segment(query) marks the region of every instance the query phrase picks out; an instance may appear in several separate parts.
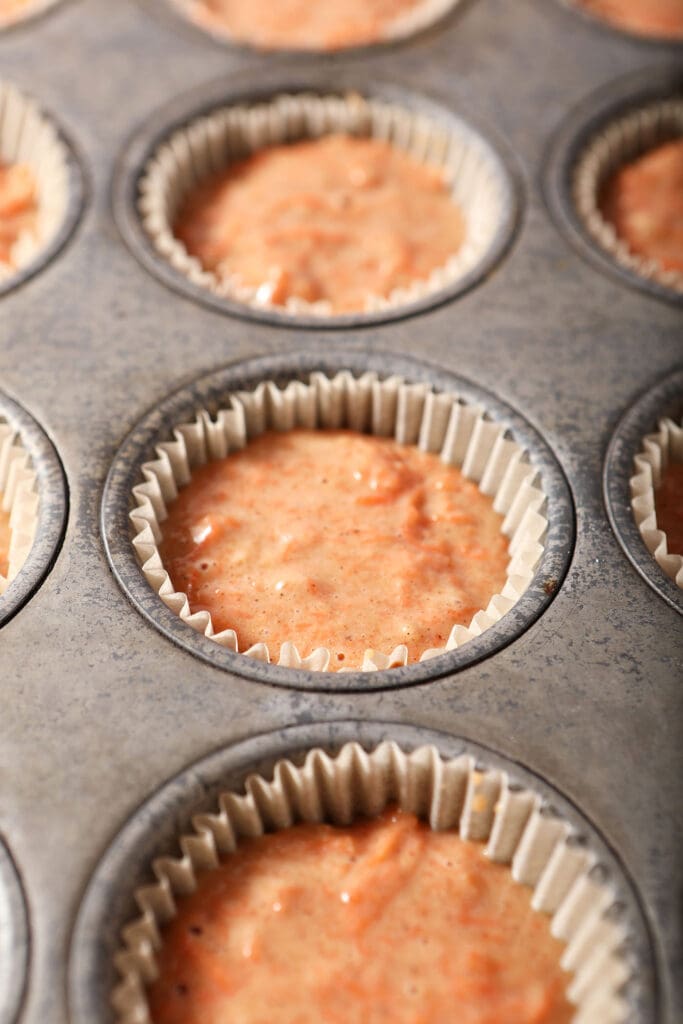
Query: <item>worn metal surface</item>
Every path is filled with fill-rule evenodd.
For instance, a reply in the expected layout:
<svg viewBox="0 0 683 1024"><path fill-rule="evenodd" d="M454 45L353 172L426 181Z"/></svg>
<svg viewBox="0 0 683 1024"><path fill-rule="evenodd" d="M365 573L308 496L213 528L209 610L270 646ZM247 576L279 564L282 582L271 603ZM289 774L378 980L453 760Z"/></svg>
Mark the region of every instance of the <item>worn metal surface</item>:
<svg viewBox="0 0 683 1024"><path fill-rule="evenodd" d="M132 131L171 98L227 73L255 88L267 70L291 68L283 58L222 47L130 0L69 0L49 15L0 37L0 71L54 110L81 153L92 185L88 206L69 245L40 273L0 303L0 383L39 420L57 448L68 479L70 511L65 540L55 566L36 595L0 631L0 832L7 837L24 883L32 930L32 953L21 1024L67 1024L66 976L70 934L84 888L108 843L140 801L189 762L233 741L293 723L346 718L412 722L471 738L532 769L562 791L596 825L637 886L653 934L665 1024L683 1020L681 893L683 726L681 616L635 571L612 533L603 504L601 477L607 444L620 417L636 397L683 362L681 309L596 270L567 243L546 210L541 189L543 159L555 130L580 100L620 75L675 58L680 51L601 30L550 0L466 0L450 18L410 43L349 56L298 59L319 73L368 73L424 95L501 134L515 157L523 184L522 220L512 247L486 282L454 301L394 324L331 332L277 327L222 315L170 291L138 265L121 240L110 212L114 165ZM570 570L555 600L518 640L472 667L417 686L371 693L323 694L271 686L212 667L169 641L129 603L109 571L97 521L103 487L115 451L143 413L187 381L237 359L304 350L322 354L331 341L356 353L383 351L420 357L472 381L508 402L534 425L554 452L570 483L576 508L577 541Z"/></svg>

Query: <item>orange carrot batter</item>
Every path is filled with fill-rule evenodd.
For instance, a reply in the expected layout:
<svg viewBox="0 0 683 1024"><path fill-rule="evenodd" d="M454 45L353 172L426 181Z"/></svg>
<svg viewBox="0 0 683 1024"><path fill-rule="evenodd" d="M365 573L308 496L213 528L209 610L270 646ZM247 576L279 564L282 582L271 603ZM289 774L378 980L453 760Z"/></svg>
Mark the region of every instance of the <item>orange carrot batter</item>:
<svg viewBox="0 0 683 1024"><path fill-rule="evenodd" d="M11 535L10 526L10 514L0 507L0 575L7 577L9 566L9 551ZM2 500L2 493L0 493L0 503Z"/></svg>
<svg viewBox="0 0 683 1024"><path fill-rule="evenodd" d="M0 24L3 20L11 18L23 13L32 6L34 0L0 0Z"/></svg>
<svg viewBox="0 0 683 1024"><path fill-rule="evenodd" d="M601 197L600 208L604 217L614 225L618 235L626 241L632 252L655 260L665 269L683 272L683 138L659 146L618 170L608 181Z"/></svg>
<svg viewBox="0 0 683 1024"><path fill-rule="evenodd" d="M657 524L658 528L667 534L667 553L683 555L683 462L671 462L663 474L661 485L655 494L655 507Z"/></svg>
<svg viewBox="0 0 683 1024"><path fill-rule="evenodd" d="M163 524L162 559L176 589L187 593L192 611L209 610L216 630L235 628L242 649L263 640L276 658L283 641L294 641L303 657L321 645L331 649L334 667L360 667L366 648L388 653L404 642L413 661L426 649L445 644L453 623L468 625L473 617L506 582L507 541L500 531L502 519L474 483L433 455L388 439L347 431L294 430L283 433L266 433L227 458L200 467L169 509L169 517Z"/></svg>
<svg viewBox="0 0 683 1024"><path fill-rule="evenodd" d="M180 212L173 231L205 268L255 290L257 300L283 306L292 297L310 302L325 301L337 313L365 310L370 297L388 297L394 290L425 280L460 248L465 234L464 220L439 169L428 167L386 141L333 134L319 139L268 147L193 190Z"/></svg>
<svg viewBox="0 0 683 1024"><path fill-rule="evenodd" d="M0 164L0 262L14 267L12 252L14 245L24 233L35 235L37 230L37 208L35 180L29 168L22 164L6 165Z"/></svg>
<svg viewBox="0 0 683 1024"><path fill-rule="evenodd" d="M389 35L395 22L418 7L423 0L299 0L248 0L191 0L190 15L200 24L213 31L225 34L238 41L245 42L262 49L309 49L332 50L378 42Z"/></svg>
<svg viewBox="0 0 683 1024"><path fill-rule="evenodd" d="M508 868L487 860L480 844L462 841L454 831L436 833L409 813L386 811L382 817L343 828L321 825L300 825L256 839L245 839L220 868L202 874L196 892L179 900L177 916L163 932L159 977L148 993L153 1024L321 1024L503 1024L569 1024L573 1011L565 995L567 980L559 965L563 945L550 934L548 919L531 909L529 890L513 882Z"/></svg>
<svg viewBox="0 0 683 1024"><path fill-rule="evenodd" d="M621 28L634 32L657 36L683 36L683 0L579 0L580 4L589 11Z"/></svg>

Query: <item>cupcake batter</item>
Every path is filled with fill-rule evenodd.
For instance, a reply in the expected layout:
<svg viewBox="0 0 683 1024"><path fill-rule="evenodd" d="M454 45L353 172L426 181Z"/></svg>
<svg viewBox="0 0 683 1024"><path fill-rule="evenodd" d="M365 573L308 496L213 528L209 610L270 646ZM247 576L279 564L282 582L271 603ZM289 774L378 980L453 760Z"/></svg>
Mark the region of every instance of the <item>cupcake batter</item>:
<svg viewBox="0 0 683 1024"><path fill-rule="evenodd" d="M633 253L658 262L663 269L683 272L683 138L656 147L634 161L622 167L608 180L600 200L600 210L604 218L613 224L618 235L626 242Z"/></svg>
<svg viewBox="0 0 683 1024"><path fill-rule="evenodd" d="M7 577L9 569L9 551L11 535L10 526L10 514L0 507L0 575ZM0 492L0 503L2 500L2 495Z"/></svg>
<svg viewBox="0 0 683 1024"><path fill-rule="evenodd" d="M655 506L657 527L665 532L667 536L667 549L669 554L683 555L683 462L671 462L663 474L660 487L655 493Z"/></svg>
<svg viewBox="0 0 683 1024"><path fill-rule="evenodd" d="M319 139L269 147L240 162L193 191L180 212L173 232L205 268L255 290L257 302L284 306L289 298L328 303L333 313L364 311L371 296L388 297L394 290L425 280L460 248L465 236L464 220L439 169L424 165L398 148L381 140L333 134Z"/></svg>
<svg viewBox="0 0 683 1024"><path fill-rule="evenodd" d="M508 867L486 860L481 845L462 841L454 831L436 833L409 813L386 811L381 818L340 828L324 825L300 825L255 839L245 839L220 868L201 874L197 891L178 901L178 914L164 931L159 977L148 993L153 1024L223 1024L227 1019L245 1024L348 1024L349 1020L373 1024L569 1024L573 1011L565 995L567 980L559 965L563 945L551 936L548 919L531 909L529 890L513 882Z"/></svg>
<svg viewBox="0 0 683 1024"><path fill-rule="evenodd" d="M200 24L211 30L263 49L304 49L335 50L378 42L390 35L394 23L420 6L425 0L300 0L248 0L191 0L189 7L191 17Z"/></svg>
<svg viewBox="0 0 683 1024"><path fill-rule="evenodd" d="M37 231L37 209L35 181L32 173L27 166L20 164L2 165L0 162L0 262L13 267L13 247L22 235L27 233L35 236Z"/></svg>
<svg viewBox="0 0 683 1024"><path fill-rule="evenodd" d="M408 645L410 660L417 661L424 650L445 644L453 623L469 625L472 616L503 588L506 579L507 539L500 531L502 519L476 485L435 455L390 440L348 431L296 430L262 435L241 451L199 468L171 506L162 530L161 557L176 590L187 593L192 611L209 610L216 630L234 628L242 650L262 640L276 657L283 641L294 641L303 657L322 645L332 650L332 667L360 668L366 648L389 654L399 643Z"/></svg>
<svg viewBox="0 0 683 1024"><path fill-rule="evenodd" d="M33 5L34 0L0 0L0 23L6 20L10 20L27 12Z"/></svg>
<svg viewBox="0 0 683 1024"><path fill-rule="evenodd" d="M579 4L588 11L628 31L656 36L683 36L683 0L579 0Z"/></svg>

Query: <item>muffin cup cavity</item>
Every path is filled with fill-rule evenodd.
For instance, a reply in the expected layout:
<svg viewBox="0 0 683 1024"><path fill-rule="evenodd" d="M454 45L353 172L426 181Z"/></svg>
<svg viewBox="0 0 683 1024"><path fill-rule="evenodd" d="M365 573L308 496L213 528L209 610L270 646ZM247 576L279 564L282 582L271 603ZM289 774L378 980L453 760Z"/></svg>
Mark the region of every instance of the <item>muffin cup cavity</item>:
<svg viewBox="0 0 683 1024"><path fill-rule="evenodd" d="M641 451L635 456L634 463L635 472L629 482L633 515L642 539L659 566L678 587L683 589L683 554L669 553L666 533L661 529L657 519L657 509L656 490L661 483L662 475L670 462L683 462L683 420L678 424L668 418L662 418L659 423L657 431L644 437Z"/></svg>
<svg viewBox="0 0 683 1024"><path fill-rule="evenodd" d="M36 102L23 94L12 84L0 82L0 164L26 164L35 178L37 204L37 228L35 237L27 232L19 237L12 250L12 267L0 261L0 294L24 280L42 266L55 254L71 233L80 213L83 195L83 184L79 168L66 142L51 119L42 112Z"/></svg>
<svg viewBox="0 0 683 1024"><path fill-rule="evenodd" d="M395 18L388 24L380 37L372 40L355 42L333 48L332 52L342 52L362 48L370 48L407 39L427 29L438 22L459 5L460 0L419 0L413 9ZM270 52L294 50L298 53L329 53L330 50L321 50L314 45L296 47L261 45L249 39L236 36L227 28L223 28L219 25L207 25L193 14L194 0L167 0L175 10L193 25L218 40L241 46L266 50Z"/></svg>
<svg viewBox="0 0 683 1024"><path fill-rule="evenodd" d="M506 771L483 765L467 752L450 759L443 758L435 745L422 745L408 753L395 741L384 741L367 751L357 742L348 742L334 755L319 747L309 749L302 761L277 760L271 775L250 774L242 792L220 792L215 812L194 815L192 833L180 836L181 857L158 857L151 864L157 882L137 888L134 895L141 915L122 929L123 944L115 958L120 980L111 998L120 1024L151 1024L144 987L156 978L156 954L163 945L163 927L176 915L176 901L195 889L199 873L214 869L237 848L241 838L279 830L299 822L349 825L355 818L376 816L393 803L427 821L433 830L456 829L463 840L486 843L485 853L491 860L509 866L514 881L532 888L532 908L551 917L551 933L566 944L561 964L573 976L568 982L568 998L576 1005L575 1024L627 1021L630 1010L622 992L632 978L633 966L627 953L629 934L621 913L614 881L590 846L581 841L570 823L548 807L539 793L511 781Z"/></svg>
<svg viewBox="0 0 683 1024"><path fill-rule="evenodd" d="M38 523L39 503L37 474L33 466L30 455L23 445L17 431L8 423L3 421L0 414L0 508L9 515L10 537L7 577L0 574L0 595L2 595L23 566L33 544Z"/></svg>
<svg viewBox="0 0 683 1024"><path fill-rule="evenodd" d="M543 553L548 524L545 514L546 497L523 447L506 436L505 426L489 419L482 407L459 400L455 395L438 393L426 384L408 384L399 375L382 380L375 371L356 376L344 370L331 377L315 371L306 383L296 379L281 388L273 381L264 381L252 391L236 390L214 416L199 407L193 421L179 424L173 431L173 440L156 445L156 459L141 465L142 482L133 487L133 545L146 580L166 606L193 629L234 652L240 652L239 636L230 628L216 633L209 612L191 612L187 596L175 590L158 552L168 505L191 479L193 470L209 461L224 458L267 430L285 431L296 428L344 428L394 439L440 455L444 463L460 467L465 477L476 482L483 493L492 497L494 509L504 517L502 532L510 539L506 583L501 593L492 596L486 608L477 612L468 626L452 625L446 646L422 651L420 661L451 651L485 631L511 609L528 588ZM300 652L294 635L276 653L260 642L241 652L248 657L286 667L315 671L328 671L332 658L328 647ZM361 667L365 671L388 669L408 664L408 648L400 643L391 651L367 650Z"/></svg>
<svg viewBox="0 0 683 1024"><path fill-rule="evenodd" d="M572 195L579 218L586 232L619 266L678 294L683 296L683 274L678 271L665 269L657 261L645 258L633 252L626 241L619 237L613 225L604 218L598 206L601 189L610 176L622 166L661 144L683 137L683 99L674 97L644 104L612 119L590 138L576 161L572 178Z"/></svg>
<svg viewBox="0 0 683 1024"><path fill-rule="evenodd" d="M324 325L346 322L350 315L332 313L328 301L312 302L291 296L283 306L273 304L265 290L247 287L233 276L225 277L204 269L173 233L173 223L183 201L199 183L260 149L303 139L314 139L333 132L387 140L423 163L442 168L453 197L465 218L466 236L459 250L427 279L393 291L389 296L368 296L366 308L351 316L375 318L420 304L423 300L467 287L493 264L507 241L516 216L512 186L503 165L491 146L474 130L454 116L442 119L390 100L366 97L350 92L337 95L306 91L280 93L269 99L224 106L190 120L160 142L149 157L136 183L137 206L143 235L157 256L201 294L207 292L232 312L247 309L269 316L307 318Z"/></svg>

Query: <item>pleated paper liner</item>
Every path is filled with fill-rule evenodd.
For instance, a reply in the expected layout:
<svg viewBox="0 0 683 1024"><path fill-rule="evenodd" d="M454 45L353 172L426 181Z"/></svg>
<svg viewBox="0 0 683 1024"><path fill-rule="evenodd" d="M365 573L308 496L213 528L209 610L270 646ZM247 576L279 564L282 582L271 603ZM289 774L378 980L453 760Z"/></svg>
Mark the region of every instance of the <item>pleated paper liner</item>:
<svg viewBox="0 0 683 1024"><path fill-rule="evenodd" d="M4 592L23 566L34 540L38 518L39 498L37 491L37 476L28 453L24 448L16 431L0 418L0 507L9 517L10 528L9 565L7 576L0 575L0 596Z"/></svg>
<svg viewBox="0 0 683 1024"><path fill-rule="evenodd" d="M434 830L456 829L463 841L485 843L485 853L492 861L510 866L513 881L529 887L532 908L550 917L552 934L566 944L560 965L568 972L567 998L576 1006L573 1024L616 1024L627 1019L628 1007L620 992L634 974L626 955L628 932L619 921L617 897L594 852L579 840L568 822L545 808L540 794L511 784L505 772L476 765L470 754L444 761L435 747L425 745L407 754L395 742L383 742L368 754L358 743L349 742L333 757L320 748L310 749L301 767L285 759L276 763L272 777L248 776L243 793L223 792L218 799L215 813L194 816L192 834L179 836L180 858L158 857L151 865L157 882L137 889L134 895L142 915L123 929L122 946L115 961L121 979L112 996L118 1024L152 1024L144 988L157 977L156 955L164 943L163 926L174 918L178 902L195 889L198 873L214 869L236 849L241 838L279 830L300 822L325 822L343 826L360 817L375 817L392 803L426 820Z"/></svg>
<svg viewBox="0 0 683 1024"><path fill-rule="evenodd" d="M55 240L70 212L70 176L68 151L55 126L41 111L36 103L11 84L0 82L0 164L19 164L28 166L35 179L37 206L37 234L24 232L12 248L12 266L0 261L0 286L11 281L36 262Z"/></svg>
<svg viewBox="0 0 683 1024"><path fill-rule="evenodd" d="M472 274L496 248L502 226L510 220L513 198L506 174L490 146L468 126L454 118L447 124L393 103L352 95L320 95L310 92L278 95L269 101L225 107L196 118L159 145L147 163L138 184L138 207L142 224L157 253L189 281L219 296L258 309L333 318L329 302L311 302L291 296L283 306L276 306L256 288L246 286L233 275L225 277L204 268L173 233L173 223L184 200L195 187L238 160L266 147L336 133L385 139L425 164L442 169L454 200L464 216L466 229L463 243L446 264L433 272L429 278L392 292L389 296L368 295L365 314L409 305Z"/></svg>
<svg viewBox="0 0 683 1024"><path fill-rule="evenodd" d="M220 21L204 14L205 4L196 0L169 0L173 7L197 27L217 38L239 45L244 45L263 50L298 50L308 52L321 52L338 51L370 46L376 46L406 39L423 31L439 21L459 4L460 0L418 0L413 9L393 18L384 28L383 32L376 38L354 40L342 45L323 49L313 44L287 44L280 46L260 42L252 35L234 35L228 27L221 26Z"/></svg>
<svg viewBox="0 0 683 1024"><path fill-rule="evenodd" d="M1 3L0 6L0 31L41 14L56 6L62 0L23 0L23 2L16 1L11 5L9 10L3 12Z"/></svg>
<svg viewBox="0 0 683 1024"><path fill-rule="evenodd" d="M313 372L308 383L294 380L281 390L273 381L264 382L252 392L236 392L214 418L204 409L198 409L194 422L178 424L171 440L156 447L157 459L142 465L143 482L133 488L133 544L144 576L161 600L187 624L215 642L239 653L240 639L232 628L216 633L208 611L192 613L186 593L175 591L158 549L169 504L190 480L194 469L214 459L222 459L268 429L281 431L297 428L345 428L389 438L438 454L445 463L460 467L465 477L477 483L482 493L493 497L493 508L504 517L502 532L509 538L507 580L501 593L492 595L487 607L477 612L467 626L453 624L445 646L422 651L420 661L459 647L498 621L515 604L529 586L544 549L547 521L544 515L546 499L524 449L506 436L505 425L488 420L484 408L460 401L455 395L438 393L425 384L406 384L399 376L382 380L372 371L357 378L345 370L332 378ZM242 653L265 662L277 658L278 665L317 671L327 671L332 660L328 647L299 652L295 635L275 653L264 643L256 643ZM408 648L400 643L391 651L366 650L362 670L386 669L408 663Z"/></svg>
<svg viewBox="0 0 683 1024"><path fill-rule="evenodd" d="M573 173L572 192L577 212L589 236L623 268L666 287L677 293L683 293L683 274L677 271L664 269L658 261L645 258L631 251L627 242L618 235L613 225L603 217L598 205L602 187L615 171L661 144L683 137L683 98L672 98L649 103L613 119L591 139L577 160Z"/></svg>
<svg viewBox="0 0 683 1024"><path fill-rule="evenodd" d="M630 480L631 504L634 517L643 541L665 574L683 589L683 554L670 553L666 533L661 529L657 519L657 489L661 482L663 474L670 462L683 462L683 422L679 425L667 417L659 421L657 432L647 435L643 440L642 450L634 457L634 467L636 471Z"/></svg>

